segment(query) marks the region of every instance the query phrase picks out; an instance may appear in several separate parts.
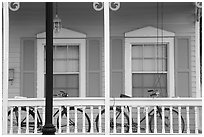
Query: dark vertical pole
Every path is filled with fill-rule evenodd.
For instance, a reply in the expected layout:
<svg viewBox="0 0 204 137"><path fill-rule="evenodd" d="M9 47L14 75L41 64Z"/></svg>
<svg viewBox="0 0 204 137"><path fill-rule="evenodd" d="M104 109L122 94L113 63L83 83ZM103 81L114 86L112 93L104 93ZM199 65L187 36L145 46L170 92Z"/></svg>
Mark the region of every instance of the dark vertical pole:
<svg viewBox="0 0 204 137"><path fill-rule="evenodd" d="M45 135L54 135L56 130L53 124L52 123L52 118L53 100L53 3L51 2L46 2L46 99L45 116L45 124L42 130L44 136Z"/></svg>

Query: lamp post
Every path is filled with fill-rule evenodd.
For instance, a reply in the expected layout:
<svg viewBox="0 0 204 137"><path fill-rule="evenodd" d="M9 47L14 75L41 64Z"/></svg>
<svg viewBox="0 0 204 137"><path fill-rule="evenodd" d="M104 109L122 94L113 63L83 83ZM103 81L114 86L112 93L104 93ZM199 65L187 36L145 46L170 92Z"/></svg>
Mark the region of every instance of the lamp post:
<svg viewBox="0 0 204 137"><path fill-rule="evenodd" d="M46 2L46 94L45 119L45 124L42 129L43 135L54 135L56 131L55 127L52 123L52 118L53 100L53 3L51 2Z"/></svg>

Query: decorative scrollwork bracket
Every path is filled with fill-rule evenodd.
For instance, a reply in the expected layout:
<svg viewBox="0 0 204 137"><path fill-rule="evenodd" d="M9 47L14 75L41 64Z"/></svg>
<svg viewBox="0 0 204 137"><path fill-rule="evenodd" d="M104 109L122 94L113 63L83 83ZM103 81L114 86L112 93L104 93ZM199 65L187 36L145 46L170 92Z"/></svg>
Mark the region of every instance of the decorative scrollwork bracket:
<svg viewBox="0 0 204 137"><path fill-rule="evenodd" d="M110 2L109 5L111 10L116 11L120 8L120 2Z"/></svg>
<svg viewBox="0 0 204 137"><path fill-rule="evenodd" d="M93 2L93 8L97 11L101 11L104 7L104 6L103 2ZM120 2L110 2L109 5L110 9L114 11L117 11L120 7Z"/></svg>
<svg viewBox="0 0 204 137"><path fill-rule="evenodd" d="M17 11L20 7L20 3L18 2L9 2L9 9L12 11Z"/></svg>
<svg viewBox="0 0 204 137"><path fill-rule="evenodd" d="M97 11L101 11L103 8L104 7L103 2L93 2L93 8Z"/></svg>

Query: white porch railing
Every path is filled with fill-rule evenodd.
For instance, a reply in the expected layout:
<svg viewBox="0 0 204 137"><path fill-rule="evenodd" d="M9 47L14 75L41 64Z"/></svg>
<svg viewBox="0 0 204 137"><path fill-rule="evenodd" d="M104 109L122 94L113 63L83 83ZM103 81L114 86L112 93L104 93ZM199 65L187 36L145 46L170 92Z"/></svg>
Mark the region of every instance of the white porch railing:
<svg viewBox="0 0 204 137"><path fill-rule="evenodd" d="M157 98L153 99L149 98L110 98L110 134L197 134L201 132L200 128L202 119L202 99L198 98ZM56 134L105 134L105 114L105 98L54 98L53 106L53 123L57 129ZM45 99L33 98L26 99L25 97L21 99L9 99L8 104L8 134L42 134L41 131L45 121Z"/></svg>

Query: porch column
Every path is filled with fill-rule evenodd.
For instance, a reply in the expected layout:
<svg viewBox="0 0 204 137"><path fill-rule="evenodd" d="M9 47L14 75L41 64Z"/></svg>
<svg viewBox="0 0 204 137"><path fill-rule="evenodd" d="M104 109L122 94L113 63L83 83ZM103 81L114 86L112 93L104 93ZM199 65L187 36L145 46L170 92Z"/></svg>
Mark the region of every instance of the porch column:
<svg viewBox="0 0 204 137"><path fill-rule="evenodd" d="M42 130L44 136L45 135L54 135L56 131L56 130L53 124L52 123L52 119L53 101L53 3L51 2L46 2L46 98L45 115L45 124Z"/></svg>
<svg viewBox="0 0 204 137"><path fill-rule="evenodd" d="M109 24L110 26L109 21L109 2L104 2L104 58L105 74L105 79L104 77L105 81L105 135L108 135L110 132L110 121L109 123L110 119L110 33Z"/></svg>
<svg viewBox="0 0 204 137"><path fill-rule="evenodd" d="M1 130L3 135L7 134L7 124L8 104L8 79L9 61L9 9L8 2L3 2L3 25L3 45L1 47L0 51L2 51L2 53L0 57L2 60L2 62L0 66L1 71L0 72L2 73L2 77L0 82L2 83L2 88L1 86L2 92L2 96L3 100L1 116L3 113L2 120L2 130Z"/></svg>

